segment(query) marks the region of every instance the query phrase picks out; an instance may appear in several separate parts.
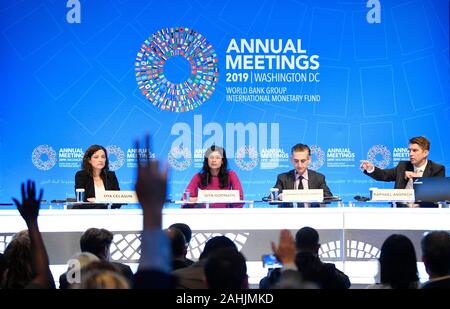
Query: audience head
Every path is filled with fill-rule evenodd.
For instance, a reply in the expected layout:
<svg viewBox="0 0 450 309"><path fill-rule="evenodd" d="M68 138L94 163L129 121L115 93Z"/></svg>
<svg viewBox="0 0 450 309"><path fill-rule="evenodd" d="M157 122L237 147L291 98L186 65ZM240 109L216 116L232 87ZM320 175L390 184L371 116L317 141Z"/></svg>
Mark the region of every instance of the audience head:
<svg viewBox="0 0 450 309"><path fill-rule="evenodd" d="M424 262L427 273L429 274L431 279L448 275L450 275L450 233L447 231L434 231L427 234L423 237L421 241L422 255L422 261Z"/></svg>
<svg viewBox="0 0 450 309"><path fill-rule="evenodd" d="M226 248L232 248L237 251L238 251L236 244L231 240L225 236L215 236L208 240L205 245L203 251L200 256L200 259L203 259L207 257L214 252L219 249Z"/></svg>
<svg viewBox="0 0 450 309"><path fill-rule="evenodd" d="M429 153L430 147L430 143L428 139L422 136L418 136L420 137L414 137L409 140L409 154L410 162L415 166L420 166L424 164L426 160Z"/></svg>
<svg viewBox="0 0 450 309"><path fill-rule="evenodd" d="M306 170L311 162L311 152L309 146L308 146L304 144L297 144L291 148L291 162L293 165L298 174L303 175Z"/></svg>
<svg viewBox="0 0 450 309"><path fill-rule="evenodd" d="M109 161L107 151L103 146L99 145L91 145L84 154L82 164L82 169L88 172L92 177L94 169L103 172L109 170Z"/></svg>
<svg viewBox="0 0 450 309"><path fill-rule="evenodd" d="M212 171L218 171L218 175L221 189L228 186L228 163L225 150L224 148L214 145L207 149L204 156L204 160L202 169L201 174L202 175L201 179L202 185L206 187L211 181L211 175Z"/></svg>
<svg viewBox="0 0 450 309"><path fill-rule="evenodd" d="M34 276L34 272L32 267L31 242L28 234L28 230L24 230L15 234L3 253L6 261L7 269L3 283L3 288L14 289L21 289L30 283Z"/></svg>
<svg viewBox="0 0 450 309"><path fill-rule="evenodd" d="M297 231L297 232L295 237L296 247L298 251L309 251L315 253L317 253L320 247L319 240L319 235L317 231L313 228L309 227L304 227Z"/></svg>
<svg viewBox="0 0 450 309"><path fill-rule="evenodd" d="M166 230L166 233L171 243L172 254L172 258L175 259L180 258L184 258L187 252L186 240L184 234L179 230L175 228L170 228Z"/></svg>
<svg viewBox="0 0 450 309"><path fill-rule="evenodd" d="M86 273L85 277L82 281L80 288L83 289L129 289L130 287L127 279L120 274L119 273L107 270L94 270Z"/></svg>
<svg viewBox="0 0 450 309"><path fill-rule="evenodd" d="M237 289L248 288L246 261L245 257L233 247L229 247L225 248L222 248L215 251L210 255L206 261L204 268L205 276L208 287L212 289Z"/></svg>
<svg viewBox="0 0 450 309"><path fill-rule="evenodd" d="M91 228L84 232L80 239L80 247L81 251L85 252L89 252L95 255L102 260L109 260L109 251L113 238L113 234L109 231L105 229Z"/></svg>
<svg viewBox="0 0 450 309"><path fill-rule="evenodd" d="M403 235L397 234L393 234L386 239L382 245L379 259L380 267L380 281L384 284L388 284L393 288L417 288L418 278L417 262L415 250L413 244L409 238Z"/></svg>
<svg viewBox="0 0 450 309"><path fill-rule="evenodd" d="M188 224L182 223L175 223L171 225L170 224L169 228L173 228L177 229L181 231L185 237L187 245L190 242L192 236L192 232L191 229Z"/></svg>

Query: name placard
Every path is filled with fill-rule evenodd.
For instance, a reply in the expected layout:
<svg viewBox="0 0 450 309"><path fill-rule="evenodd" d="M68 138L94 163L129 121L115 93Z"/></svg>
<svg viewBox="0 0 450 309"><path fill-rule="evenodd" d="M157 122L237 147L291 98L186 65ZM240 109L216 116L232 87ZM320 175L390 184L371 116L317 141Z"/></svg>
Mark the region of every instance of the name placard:
<svg viewBox="0 0 450 309"><path fill-rule="evenodd" d="M236 202L240 201L240 197L239 190L199 190L198 193L198 202Z"/></svg>
<svg viewBox="0 0 450 309"><path fill-rule="evenodd" d="M384 189L372 188L370 189L371 193L371 201L382 201L403 202L413 202L415 201L414 190L412 189Z"/></svg>
<svg viewBox="0 0 450 309"><path fill-rule="evenodd" d="M282 199L283 201L294 202L323 202L323 189L310 189L294 190L286 189L282 192L283 196Z"/></svg>
<svg viewBox="0 0 450 309"><path fill-rule="evenodd" d="M138 203L138 199L135 191L119 191L107 190L99 194L99 196L96 196L96 202L99 203Z"/></svg>

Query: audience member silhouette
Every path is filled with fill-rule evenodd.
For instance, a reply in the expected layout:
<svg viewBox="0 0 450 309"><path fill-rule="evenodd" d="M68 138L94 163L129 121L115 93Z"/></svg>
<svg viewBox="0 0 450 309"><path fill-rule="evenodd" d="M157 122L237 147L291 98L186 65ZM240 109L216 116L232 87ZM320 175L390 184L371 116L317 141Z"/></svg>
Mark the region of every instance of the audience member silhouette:
<svg viewBox="0 0 450 309"><path fill-rule="evenodd" d="M109 231L105 229L91 228L84 232L80 239L80 248L82 252L89 252L97 256L100 260L109 261L110 257L110 248L113 238L113 234ZM113 265L119 269L121 274L129 281L130 285L133 281L133 273L130 267L121 263L111 262Z"/></svg>
<svg viewBox="0 0 450 309"><path fill-rule="evenodd" d="M70 288L72 283L74 283L79 280L81 284L81 270L90 263L101 260L97 256L89 252L79 252L73 256L69 259L70 263L68 267L67 271L60 275L59 280L59 289L66 289ZM78 274L80 276L77 278Z"/></svg>
<svg viewBox="0 0 450 309"><path fill-rule="evenodd" d="M54 281L49 266L49 260L38 224L39 211L43 193L42 188L37 198L35 182L28 180L26 184L22 183L21 188L22 202L15 198L13 200L28 229L27 233L22 232L13 239L6 249L5 254L8 264L5 287L10 288L25 288L32 289L55 288ZM11 245L12 251L8 250Z"/></svg>
<svg viewBox="0 0 450 309"><path fill-rule="evenodd" d="M195 263L188 267L176 270L173 274L178 277L178 288L195 289L201 289L208 288L204 280L205 276L204 271L204 266L208 257L213 253L218 250L224 248L231 248L237 251L235 243L228 238L224 236L215 236L207 241L203 250L199 258L199 261Z"/></svg>
<svg viewBox="0 0 450 309"><path fill-rule="evenodd" d="M170 244L167 235L162 229L162 209L166 200L167 188L167 165L161 172L159 161L155 160L150 160L150 138L148 134L145 139L145 152L146 156L142 160L138 160L137 175L135 190L143 211L143 229L141 243L141 258L138 270L135 276L134 288L143 289L164 289L176 287L176 280L175 276L171 275L171 253ZM138 139L135 144L135 149L141 150Z"/></svg>
<svg viewBox="0 0 450 309"><path fill-rule="evenodd" d="M184 261L189 266L193 264L194 262L186 257L188 250L189 244L191 240L192 234L191 228L187 224L183 223L175 223L171 225L170 224L169 228L175 228L179 230L184 234L186 241L186 253Z"/></svg>
<svg viewBox="0 0 450 309"><path fill-rule="evenodd" d="M184 234L179 230L175 228L170 228L166 230L166 232L168 237L171 243L172 257L172 269L174 270L185 267L190 266L185 262L186 251L187 253L186 240Z"/></svg>
<svg viewBox="0 0 450 309"><path fill-rule="evenodd" d="M297 232L295 239L298 250L297 254L295 258L295 263L304 280L315 283L321 288L326 289L348 289L351 284L348 276L336 268L334 264L330 263L325 263L320 260L318 253L320 247L319 240L319 235L317 231L310 227L304 227Z"/></svg>
<svg viewBox="0 0 450 309"><path fill-rule="evenodd" d="M450 233L447 231L433 231L424 236L421 241L422 255L422 260L429 275L429 281L425 282L421 288L424 289L450 289Z"/></svg>
<svg viewBox="0 0 450 309"><path fill-rule="evenodd" d="M292 270L296 268L299 272L304 284L298 285L307 288L313 288L316 284L319 288L326 289L345 289L349 288L351 284L348 276L336 268L334 264L330 263L323 263L318 256L318 252L320 247L319 240L319 235L317 231L310 227L304 227L296 232L295 242L289 230L282 230L280 233L280 246L277 247L272 241L272 249L282 263L284 268L271 270L268 275L260 280L260 289L274 288L282 279L282 275L285 270Z"/></svg>
<svg viewBox="0 0 450 309"><path fill-rule="evenodd" d="M219 249L212 253L205 263L204 268L205 276L208 288L213 289L248 289L248 280L246 262L245 257L233 247Z"/></svg>
<svg viewBox="0 0 450 309"><path fill-rule="evenodd" d="M418 289L418 279L417 260L414 245L408 237L398 234L393 234L386 239L382 245L379 260L379 267L380 283L368 286L367 288L374 289Z"/></svg>

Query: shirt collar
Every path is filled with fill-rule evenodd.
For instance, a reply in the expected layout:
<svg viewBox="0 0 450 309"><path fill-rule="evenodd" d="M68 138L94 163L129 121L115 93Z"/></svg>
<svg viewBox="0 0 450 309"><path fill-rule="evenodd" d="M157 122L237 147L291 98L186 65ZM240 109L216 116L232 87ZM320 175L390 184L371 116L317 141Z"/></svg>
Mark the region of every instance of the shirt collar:
<svg viewBox="0 0 450 309"><path fill-rule="evenodd" d="M418 167L415 167L414 165L414 172L419 171L417 170L422 170L423 173L425 170L425 168L428 162L428 160L426 160L424 164Z"/></svg>
<svg viewBox="0 0 450 309"><path fill-rule="evenodd" d="M308 169L306 169L302 176L303 176L304 179L309 180L308 171ZM295 172L295 181L296 179L297 181L300 176L298 172L296 171L298 170L294 170Z"/></svg>

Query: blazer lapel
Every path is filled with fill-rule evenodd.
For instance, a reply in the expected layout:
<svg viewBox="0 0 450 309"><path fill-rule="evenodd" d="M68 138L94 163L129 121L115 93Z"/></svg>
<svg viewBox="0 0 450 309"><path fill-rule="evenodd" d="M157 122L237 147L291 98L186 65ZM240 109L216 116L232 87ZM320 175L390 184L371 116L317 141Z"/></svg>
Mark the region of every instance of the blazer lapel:
<svg viewBox="0 0 450 309"><path fill-rule="evenodd" d="M429 159L422 175L422 177L430 177L432 173L431 174L431 169L432 163Z"/></svg>
<svg viewBox="0 0 450 309"><path fill-rule="evenodd" d="M296 189L295 186L295 170L291 170L293 171L290 171L288 179L287 189Z"/></svg>

